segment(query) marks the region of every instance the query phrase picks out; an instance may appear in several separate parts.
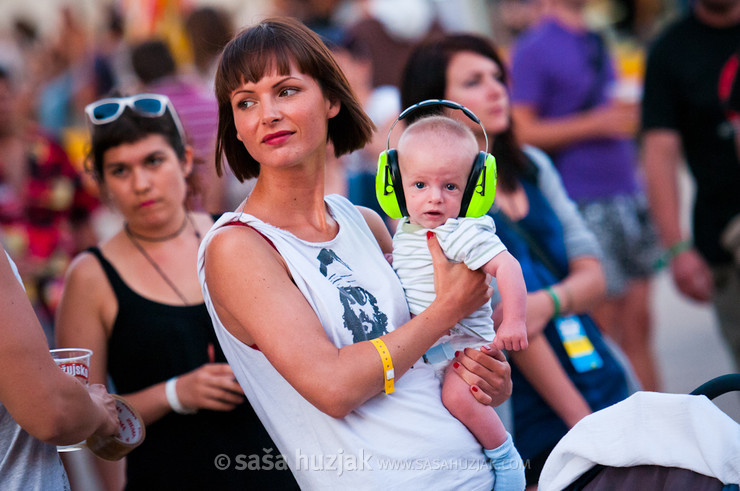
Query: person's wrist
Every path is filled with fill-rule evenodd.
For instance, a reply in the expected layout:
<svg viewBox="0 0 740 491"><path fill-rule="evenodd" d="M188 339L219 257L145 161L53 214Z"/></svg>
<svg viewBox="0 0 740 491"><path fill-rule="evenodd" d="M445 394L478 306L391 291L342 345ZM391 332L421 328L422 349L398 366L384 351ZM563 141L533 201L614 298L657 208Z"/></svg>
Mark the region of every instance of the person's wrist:
<svg viewBox="0 0 740 491"><path fill-rule="evenodd" d="M655 269L658 270L668 265L678 256L683 253L693 249L693 242L688 239L682 239L674 242L666 248L663 254L656 262Z"/></svg>
<svg viewBox="0 0 740 491"><path fill-rule="evenodd" d="M565 283L561 283L556 286L551 287L556 293L560 301L560 314L565 315L570 314L575 312L574 308L574 302L572 293L569 287Z"/></svg>
<svg viewBox="0 0 740 491"><path fill-rule="evenodd" d="M552 286L545 287L545 290L552 302L553 306L553 312L551 318L557 318L561 313L562 304L559 297Z"/></svg>
<svg viewBox="0 0 740 491"><path fill-rule="evenodd" d="M183 405L178 397L176 385L179 377L173 377L166 382L165 387L165 393L169 406L175 413L183 415L189 415L197 413L197 409L188 408Z"/></svg>
<svg viewBox="0 0 740 491"><path fill-rule="evenodd" d="M429 328L434 329L434 326L439 326L439 334L440 336L444 334L450 329L455 326L459 319L459 314L458 310L454 308L453 304L444 304L435 298L429 306L417 316L424 318L425 325Z"/></svg>

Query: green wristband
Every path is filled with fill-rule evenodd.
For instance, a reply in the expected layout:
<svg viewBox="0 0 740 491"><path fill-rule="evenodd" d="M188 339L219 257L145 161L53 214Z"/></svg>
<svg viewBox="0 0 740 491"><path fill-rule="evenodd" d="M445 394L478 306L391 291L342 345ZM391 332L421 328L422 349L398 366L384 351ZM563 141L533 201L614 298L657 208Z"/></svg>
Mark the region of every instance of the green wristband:
<svg viewBox="0 0 740 491"><path fill-rule="evenodd" d="M689 239L684 239L676 242L666 249L665 253L656 261L655 268L657 271L669 265L673 258L674 258L680 254L689 250L693 248L693 244Z"/></svg>
<svg viewBox="0 0 740 491"><path fill-rule="evenodd" d="M672 245L668 248L668 254L671 259L679 254L690 250L693 246L692 242L688 239L684 239L677 242Z"/></svg>
<svg viewBox="0 0 740 491"><path fill-rule="evenodd" d="M550 285L545 289L550 296L553 302L554 306L554 311L552 317L553 319L559 316L561 312L561 304L560 300L552 287Z"/></svg>

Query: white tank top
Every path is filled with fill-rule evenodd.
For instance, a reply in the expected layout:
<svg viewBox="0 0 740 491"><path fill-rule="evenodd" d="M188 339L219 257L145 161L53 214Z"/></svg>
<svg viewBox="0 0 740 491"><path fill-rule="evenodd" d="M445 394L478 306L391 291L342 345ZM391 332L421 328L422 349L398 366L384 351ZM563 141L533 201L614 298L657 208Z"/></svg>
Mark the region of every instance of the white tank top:
<svg viewBox="0 0 740 491"><path fill-rule="evenodd" d="M318 410L301 396L272 366L261 352L244 344L229 333L216 314L205 280L204 253L216 229L236 219L248 224L270 239L287 264L293 279L312 307L330 339L338 347L377 337L409 321L409 312L400 283L381 251L362 215L347 199L334 195L325 198L328 209L339 225L339 231L335 239L320 243L308 242L246 214L225 213L205 236L199 252L198 271L204 298L222 348L246 395L277 446L280 452L303 489L441 489L491 490L494 476L488 468L481 447L469 431L445 409L441 402L440 384L429 365L418 363L397 381L394 394L378 394L343 418L336 419Z"/></svg>

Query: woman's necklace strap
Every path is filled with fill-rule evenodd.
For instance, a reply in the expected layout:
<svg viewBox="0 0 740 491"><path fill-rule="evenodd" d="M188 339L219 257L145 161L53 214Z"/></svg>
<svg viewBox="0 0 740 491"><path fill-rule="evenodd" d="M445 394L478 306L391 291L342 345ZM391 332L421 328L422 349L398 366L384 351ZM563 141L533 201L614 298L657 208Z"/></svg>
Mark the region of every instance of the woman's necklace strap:
<svg viewBox="0 0 740 491"><path fill-rule="evenodd" d="M144 248L131 233L127 226L125 229L126 233L134 246L151 265L155 270L178 296L185 305L189 305L187 298L175 285L154 260L146 251Z"/></svg>

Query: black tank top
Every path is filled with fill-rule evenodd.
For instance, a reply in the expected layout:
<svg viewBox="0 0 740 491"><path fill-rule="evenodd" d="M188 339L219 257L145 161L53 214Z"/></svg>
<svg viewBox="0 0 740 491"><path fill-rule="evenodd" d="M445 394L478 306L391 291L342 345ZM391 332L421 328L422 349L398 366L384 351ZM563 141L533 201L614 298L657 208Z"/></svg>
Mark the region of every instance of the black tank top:
<svg viewBox="0 0 740 491"><path fill-rule="evenodd" d="M127 489L299 489L285 463L277 457L279 452L246 399L235 410L227 412L201 410L195 415L180 415L172 412L147 427L145 442L127 456ZM217 340L205 304L186 306L167 305L144 298L129 287L96 246L87 250L99 260L118 301L118 311L108 343L108 371L118 394L132 393L193 370L209 362L209 350L213 353L215 362L227 362Z"/></svg>

